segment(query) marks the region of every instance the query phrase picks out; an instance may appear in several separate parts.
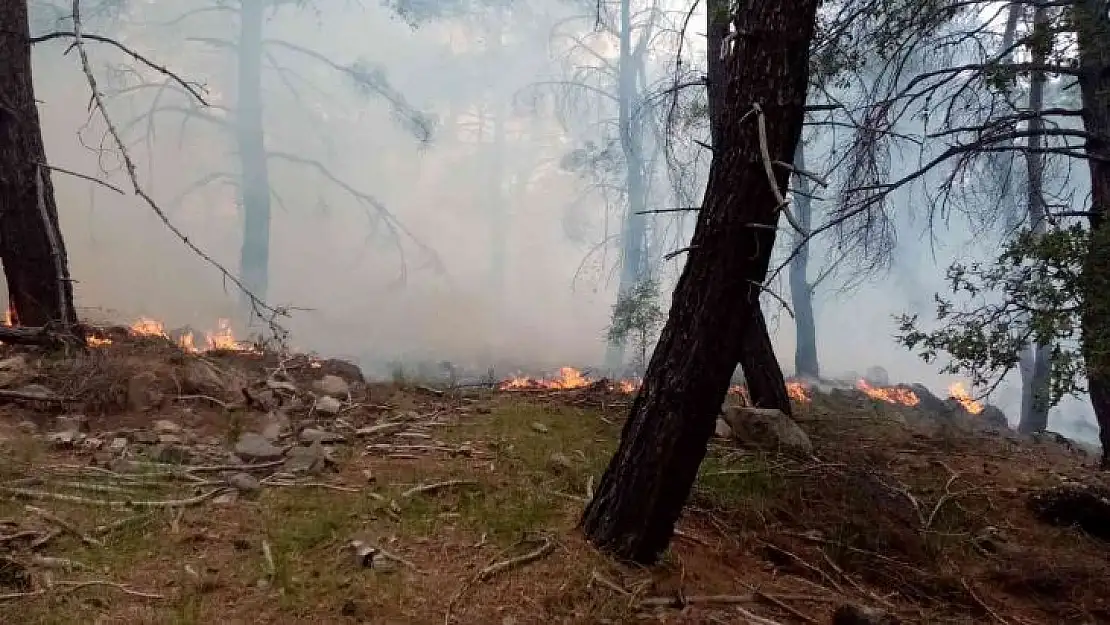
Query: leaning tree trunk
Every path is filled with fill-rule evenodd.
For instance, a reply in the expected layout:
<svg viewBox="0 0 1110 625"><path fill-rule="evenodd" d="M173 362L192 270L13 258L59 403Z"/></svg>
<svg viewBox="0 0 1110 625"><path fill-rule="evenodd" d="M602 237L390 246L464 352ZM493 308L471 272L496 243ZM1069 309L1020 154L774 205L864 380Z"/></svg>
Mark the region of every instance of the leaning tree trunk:
<svg viewBox="0 0 1110 625"><path fill-rule="evenodd" d="M761 155L756 106L764 110L767 145L771 160L790 162L801 132L808 79L808 59L818 0L770 0L742 4L734 18L738 37L724 64L722 76L714 86L727 92L710 114L721 116L706 193L689 250L687 262L675 289L669 316L623 430L621 442L580 522L585 534L592 544L621 558L644 563L655 562L668 545L675 524L693 484L761 292L760 286L772 248L779 219L778 193L787 187L789 172L780 166L770 182Z"/></svg>
<svg viewBox="0 0 1110 625"><path fill-rule="evenodd" d="M794 244L798 250L789 267L789 282L796 329L795 375L815 379L819 377L819 366L816 339L815 316L813 304L813 287L808 281L809 241L804 233L795 233ZM809 232L812 222L812 208L811 187L805 175L795 174L794 179L798 190L794 195L794 205L797 210L797 218L803 230ZM797 170L804 171L806 167L803 145L799 145L794 161Z"/></svg>
<svg viewBox="0 0 1110 625"><path fill-rule="evenodd" d="M264 138L261 73L263 50L262 42L265 0L242 0L240 11L240 34L238 44L238 82L236 128L241 177L240 186L240 199L244 216L240 264L241 277L248 290L260 299L266 299L269 280L270 233L271 223L271 192ZM244 317L254 311L248 296L244 294Z"/></svg>
<svg viewBox="0 0 1110 625"><path fill-rule="evenodd" d="M1044 93L1047 77L1044 71L1034 71L1032 75L1029 96L1029 109L1033 116L1029 121L1029 131L1028 150L1025 155L1028 183L1027 212L1034 235L1040 237L1046 232L1046 208L1043 190L1045 157L1042 152L1044 121L1041 116L1044 106ZM1050 399L1050 382L1051 348L1032 342L1024 352L1020 365L1022 381L1022 403L1018 429L1022 434L1047 430ZM1049 26L1047 11L1042 2L1038 2L1035 10L1033 26L1033 65L1047 65L1052 39L1047 30Z"/></svg>
<svg viewBox="0 0 1110 625"><path fill-rule="evenodd" d="M53 187L46 157L32 81L31 46L29 38L28 3L24 0L0 0L0 97L0 258L6 279L13 325L42 326L53 323L68 326L76 323L67 257L59 224Z"/></svg>
<svg viewBox="0 0 1110 625"><path fill-rule="evenodd" d="M757 305L754 309L743 340L739 360L752 405L761 408L777 408L787 415L792 416L792 407L785 383L785 377L777 359L761 307Z"/></svg>
<svg viewBox="0 0 1110 625"><path fill-rule="evenodd" d="M1105 0L1077 0L1074 7L1080 62L1080 83L1083 105L1082 116L1088 136L1086 147L1091 182L1090 243L1082 269L1081 349L1087 373L1089 394L1100 431L1103 468L1110 469L1110 18L1107 14Z"/></svg>

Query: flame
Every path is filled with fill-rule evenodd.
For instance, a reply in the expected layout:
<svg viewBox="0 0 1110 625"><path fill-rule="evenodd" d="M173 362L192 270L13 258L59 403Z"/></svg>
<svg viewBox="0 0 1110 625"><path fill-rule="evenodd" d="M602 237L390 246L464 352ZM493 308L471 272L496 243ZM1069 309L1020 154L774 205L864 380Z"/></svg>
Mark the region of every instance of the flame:
<svg viewBox="0 0 1110 625"><path fill-rule="evenodd" d="M5 310L4 317L2 325L9 327L13 325L14 316L14 312L10 304Z"/></svg>
<svg viewBox="0 0 1110 625"><path fill-rule="evenodd" d="M948 387L949 398L954 399L969 413L974 415L981 413L984 409L982 404L974 400L970 394L961 383L955 382Z"/></svg>
<svg viewBox="0 0 1110 625"><path fill-rule="evenodd" d="M217 320L217 331L205 333L205 342L204 346L197 346L194 334L190 332L182 335L176 342L185 352L196 353L215 350L236 351L252 351L252 346L235 339L229 319L222 318ZM129 327L131 335L158 337L170 339L162 322L146 317L141 317Z"/></svg>
<svg viewBox="0 0 1110 625"><path fill-rule="evenodd" d="M856 388L872 398L891 403L909 406L915 406L919 404L920 400L913 391L904 388L896 387L874 387L870 385L864 380L860 379L856 384Z"/></svg>
<svg viewBox="0 0 1110 625"><path fill-rule="evenodd" d="M501 383L500 390L542 389L565 390L586 387L592 381L580 371L572 367L561 367L557 377L549 379L523 376L514 377Z"/></svg>
<svg viewBox="0 0 1110 625"><path fill-rule="evenodd" d="M787 381L786 386L787 392L791 400L798 402L806 402L810 401L809 394L809 389L807 385L801 382L791 381Z"/></svg>

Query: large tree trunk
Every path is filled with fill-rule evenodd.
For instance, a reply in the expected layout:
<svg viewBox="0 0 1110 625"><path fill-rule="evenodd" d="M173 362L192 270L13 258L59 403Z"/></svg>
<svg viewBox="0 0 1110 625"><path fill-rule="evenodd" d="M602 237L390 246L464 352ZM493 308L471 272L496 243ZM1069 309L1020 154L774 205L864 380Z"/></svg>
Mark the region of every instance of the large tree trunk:
<svg viewBox="0 0 1110 625"><path fill-rule="evenodd" d="M1083 104L1082 115L1086 131L1091 135L1086 145L1091 183L1090 247L1083 263L1083 297L1081 317L1081 348L1087 373L1091 401L1100 430L1103 468L1110 468L1110 217L1110 100L1110 18L1107 14L1105 0L1077 0L1074 7L1081 71L1079 79Z"/></svg>
<svg viewBox="0 0 1110 625"><path fill-rule="evenodd" d="M1043 191L1045 157L1040 151L1043 146L1043 137L1038 134L1044 129L1044 121L1040 115L1044 107L1044 91L1047 80L1046 72L1038 71L1032 74L1029 98L1029 110L1035 115L1029 122L1030 135L1026 157L1028 186L1027 211L1031 227L1036 236L1042 236L1046 231L1046 209ZM1051 347L1032 343L1023 353L1020 368L1022 376L1022 403L1018 429L1023 434L1047 430L1050 399L1050 381ZM1051 37L1047 31L1049 27L1047 9L1038 3L1034 17L1034 33L1033 64L1045 66L1050 48Z"/></svg>
<svg viewBox="0 0 1110 625"><path fill-rule="evenodd" d="M237 143L241 170L240 199L244 215L240 265L241 276L246 287L257 297L263 299L267 298L271 217L271 192L264 135L261 77L262 46L265 0L243 0L240 9L240 32L238 46ZM245 314L252 312L249 300L244 294Z"/></svg>
<svg viewBox="0 0 1110 625"><path fill-rule="evenodd" d="M777 359L761 307L757 305L754 309L750 322L746 328L744 338L741 343L740 364L751 401L753 406L763 408L776 408L792 416L792 407L785 383L785 378Z"/></svg>
<svg viewBox="0 0 1110 625"><path fill-rule="evenodd" d="M621 442L580 522L592 544L621 558L644 563L654 563L667 546L695 478L761 294L760 287L772 249L779 217L778 199L764 170L754 105L761 106L766 116L767 143L771 159L790 162L801 132L808 79L808 59L818 0L770 0L742 4L734 21L739 36L723 67L722 77L710 85L726 92L711 114L721 116L707 188L684 269L676 287L669 316L623 430ZM774 183L784 193L790 172L777 167Z"/></svg>
<svg viewBox="0 0 1110 625"><path fill-rule="evenodd" d="M646 216L642 213L646 208L646 190L642 149L643 137L642 113L637 105L639 101L636 83L636 62L632 41L632 21L631 0L621 0L620 17L618 80L619 138L625 164L625 187L627 202L621 237L621 267L618 291L618 298L630 292L645 277ZM606 369L618 370L623 363L625 346L623 342L609 344L606 356Z"/></svg>
<svg viewBox="0 0 1110 625"><path fill-rule="evenodd" d="M808 281L809 242L803 233L795 233L794 244L798 250L789 267L789 282L796 329L795 376L817 379L819 376L819 366L816 339L815 317L813 303L813 287ZM807 232L812 228L812 209L811 186L806 176L795 174L794 181L797 189L793 204L796 208L796 216L803 229ZM805 171L806 165L803 146L799 145L794 161L796 168Z"/></svg>
<svg viewBox="0 0 1110 625"><path fill-rule="evenodd" d="M0 258L6 279L13 325L42 326L53 323L70 326L76 323L67 257L59 224L53 187L47 163L33 87L28 15L28 3L24 0L0 0L0 98Z"/></svg>

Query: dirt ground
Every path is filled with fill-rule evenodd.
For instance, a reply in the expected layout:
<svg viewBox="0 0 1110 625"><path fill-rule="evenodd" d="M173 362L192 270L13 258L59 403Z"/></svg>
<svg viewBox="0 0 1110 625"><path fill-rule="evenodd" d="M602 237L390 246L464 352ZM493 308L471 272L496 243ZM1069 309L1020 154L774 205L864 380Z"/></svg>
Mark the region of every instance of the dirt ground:
<svg viewBox="0 0 1110 625"><path fill-rule="evenodd" d="M630 396L599 390L503 392L477 387L441 391L412 382L365 384L349 366L307 357L230 353L188 354L153 339L64 355L0 348L0 623L281 623L828 623L842 605L879 609L905 623L1110 623L1110 544L1075 528L1045 525L1028 509L1029 494L1069 481L1108 486L1088 457L1054 440L1032 440L848 393L818 394L797 405L798 421L814 442L814 456L801 459L741 448L730 440L715 438L669 552L653 569L622 566L589 548L574 528L581 510L615 447ZM255 464L245 467L236 451L251 454ZM261 449L238 447L250 435Z"/></svg>

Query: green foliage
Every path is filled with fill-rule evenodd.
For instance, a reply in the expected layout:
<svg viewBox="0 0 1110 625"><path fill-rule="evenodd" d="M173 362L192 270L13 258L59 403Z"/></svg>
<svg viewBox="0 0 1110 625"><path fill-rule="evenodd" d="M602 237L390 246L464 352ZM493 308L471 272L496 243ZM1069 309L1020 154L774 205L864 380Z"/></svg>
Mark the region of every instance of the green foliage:
<svg viewBox="0 0 1110 625"><path fill-rule="evenodd" d="M624 293L620 294L613 308L611 323L608 332L608 341L618 344L625 344L630 338L634 341L638 360L633 364L640 370L646 368L648 347L654 342L666 316L659 303L660 295L657 281L648 279L640 282Z"/></svg>
<svg viewBox="0 0 1110 625"><path fill-rule="evenodd" d="M936 362L940 352L947 352L952 360L940 370L944 373L968 374L976 386L991 387L1020 363L1021 353L1030 342L1051 346L1050 403L1055 406L1064 396L1084 392L1081 382L1085 375L1084 363L1077 347L1080 331L1081 267L1089 245L1089 233L1084 227L1077 225L1054 230L1040 236L1025 230L1005 247L997 260L990 264L952 265L946 274L954 297L963 295L964 305L959 306L951 299L936 296L939 328L928 332L920 330L917 315L899 317L899 342L920 355L928 363Z"/></svg>
<svg viewBox="0 0 1110 625"><path fill-rule="evenodd" d="M450 19L463 17L491 8L511 8L514 4L514 0L381 0L382 4L391 10L411 27L416 28L430 21L444 19Z"/></svg>

